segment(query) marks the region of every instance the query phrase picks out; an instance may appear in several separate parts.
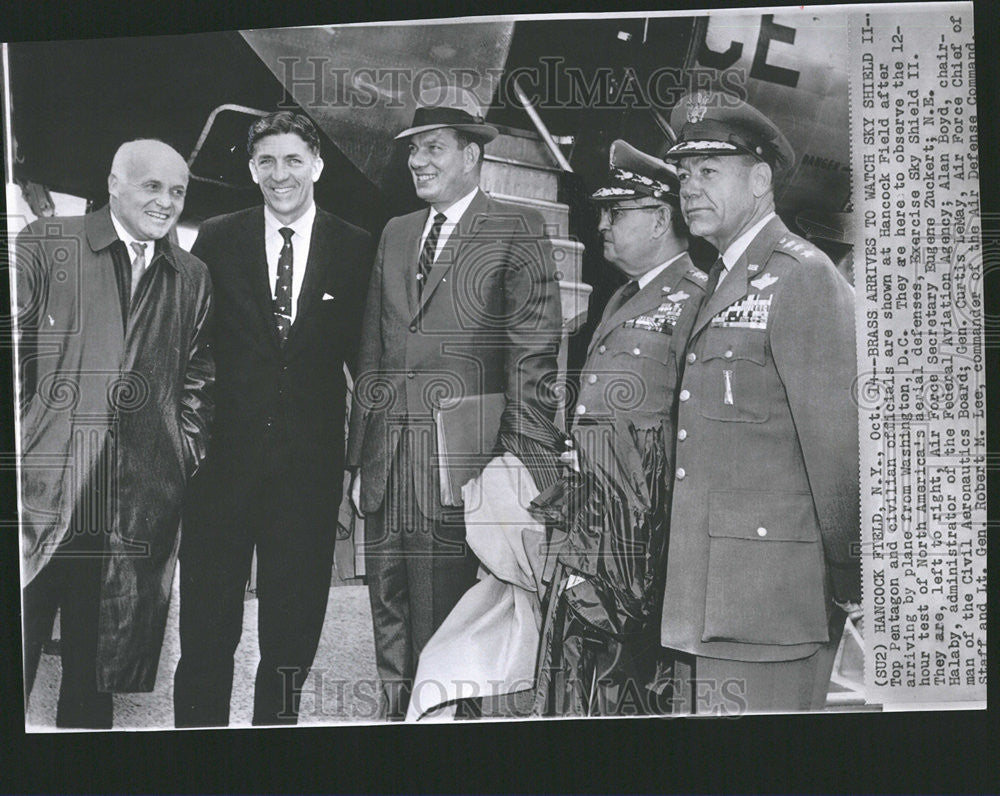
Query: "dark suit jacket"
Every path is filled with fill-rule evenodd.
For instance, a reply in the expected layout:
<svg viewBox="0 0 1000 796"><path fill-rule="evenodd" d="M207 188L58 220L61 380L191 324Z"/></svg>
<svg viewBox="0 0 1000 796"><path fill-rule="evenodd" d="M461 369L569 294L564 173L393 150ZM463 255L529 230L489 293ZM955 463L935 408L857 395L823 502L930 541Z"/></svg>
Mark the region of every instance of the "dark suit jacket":
<svg viewBox="0 0 1000 796"><path fill-rule="evenodd" d="M551 248L540 214L530 209L499 202L480 191L467 209L435 262L421 297L416 279L421 233L429 212L425 209L390 220L383 233L377 253L367 300L347 464L361 467L363 511L372 512L382 506L390 464L397 444L391 430L421 424L432 431L433 413L441 398L504 392L508 401L500 425L512 428L522 403L552 419L555 406L544 398L544 379L556 377L561 324L560 302ZM426 516L435 517L440 510L435 435L428 433L426 452L413 461L418 506ZM484 441L487 453L493 441Z"/></svg>
<svg viewBox="0 0 1000 796"><path fill-rule="evenodd" d="M671 524L661 638L662 645L702 656L745 661L779 661L806 658L828 640L828 616L835 600L858 600L860 595L858 414L851 390L857 376L853 291L826 256L775 218L765 226L698 313L681 386Z"/></svg>
<svg viewBox="0 0 1000 796"><path fill-rule="evenodd" d="M238 508L249 490L260 489L257 477L278 449L287 465L282 474L295 486L295 515L303 522L323 522L335 527L343 479L345 393L344 362L352 366L372 253L369 234L317 208L303 285L297 300L297 313L284 347L280 344L275 325L265 252L263 207L258 207L204 221L192 250L208 264L212 278L215 308L211 347L217 366L215 422L207 460L196 482L194 503L207 501L217 513Z"/></svg>

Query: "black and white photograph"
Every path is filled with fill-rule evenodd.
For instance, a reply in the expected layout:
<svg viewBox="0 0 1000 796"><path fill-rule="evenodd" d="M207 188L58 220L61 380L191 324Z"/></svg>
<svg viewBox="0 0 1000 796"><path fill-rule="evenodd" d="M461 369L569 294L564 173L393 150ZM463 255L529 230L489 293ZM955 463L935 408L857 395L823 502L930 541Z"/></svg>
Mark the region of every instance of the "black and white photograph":
<svg viewBox="0 0 1000 796"><path fill-rule="evenodd" d="M16 470L25 732L225 729L459 723L984 709L986 705L986 437L982 225L972 3L487 16L326 25L3 44L4 132L16 450L3 460Z"/></svg>

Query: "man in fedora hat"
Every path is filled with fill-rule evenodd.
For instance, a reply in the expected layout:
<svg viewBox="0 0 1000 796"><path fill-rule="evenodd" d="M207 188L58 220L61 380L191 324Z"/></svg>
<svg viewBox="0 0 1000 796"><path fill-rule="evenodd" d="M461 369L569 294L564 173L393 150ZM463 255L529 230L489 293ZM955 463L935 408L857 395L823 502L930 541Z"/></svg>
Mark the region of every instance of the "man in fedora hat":
<svg viewBox="0 0 1000 796"><path fill-rule="evenodd" d="M794 163L793 149L773 122L748 104L727 96L700 92L677 104L670 121L680 138L665 156L678 162L681 207L692 233L712 243L720 254L709 275L708 294L691 331L680 392L669 548L661 634L662 645L677 652L675 692L680 709L707 712L808 710L822 708L845 617L841 608L860 598L857 410L851 394L856 374L853 290L824 253L787 229L774 210L774 174Z"/></svg>
<svg viewBox="0 0 1000 796"><path fill-rule="evenodd" d="M555 373L561 313L552 259L541 216L535 210L497 202L478 188L485 144L498 135L497 129L485 123L472 93L449 86L423 92L411 126L395 137L409 145L408 163L417 195L430 207L389 221L379 244L364 317L347 461L355 471L351 492L356 509L366 516L366 566L374 623L376 658L388 718L403 719L420 650L474 579L478 563L466 546L461 509L446 511L441 499L434 414L441 396L504 395L499 437L518 431L525 416L552 418L554 406L541 400L546 377ZM501 452L494 439L482 439L484 452Z"/></svg>
<svg viewBox="0 0 1000 796"><path fill-rule="evenodd" d="M536 709L544 715L619 715L626 712L661 712L648 691L658 660L659 604L662 597L672 468L676 390L684 365L685 344L703 298L707 277L688 257L688 231L680 210L679 185L674 167L619 140L610 146L610 174L592 198L600 207L599 231L603 239L605 259L630 279L610 299L592 337L581 376L572 430L583 476L564 544L560 547L547 615L553 631L542 635L551 648L542 650Z"/></svg>

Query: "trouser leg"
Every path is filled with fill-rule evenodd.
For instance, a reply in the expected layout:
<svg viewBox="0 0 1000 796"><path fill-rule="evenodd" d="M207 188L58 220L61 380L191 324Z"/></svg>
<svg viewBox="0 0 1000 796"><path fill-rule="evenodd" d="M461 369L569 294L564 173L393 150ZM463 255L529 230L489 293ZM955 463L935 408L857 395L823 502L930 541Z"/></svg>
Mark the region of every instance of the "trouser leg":
<svg viewBox="0 0 1000 796"><path fill-rule="evenodd" d="M253 724L293 724L297 722L301 692L311 669L320 638L329 598L336 530L332 527L290 527L279 521L258 538L258 633L261 658L256 675ZM324 673L319 672L314 685L321 690Z"/></svg>
<svg viewBox="0 0 1000 796"><path fill-rule="evenodd" d="M62 674L56 724L61 727L111 728L113 719L113 698L110 693L98 691L96 662L98 641L101 585L105 538L103 534L79 534L57 565L64 569L60 601L60 615Z"/></svg>
<svg viewBox="0 0 1000 796"><path fill-rule="evenodd" d="M33 688L43 646L50 638L58 605L60 587L59 568L50 561L22 591L24 666L25 700L26 707Z"/></svg>
<svg viewBox="0 0 1000 796"><path fill-rule="evenodd" d="M182 530L180 561L180 632L181 654L174 676L174 718L176 727L225 726L229 724L235 650L241 638L245 593L253 550L252 541L244 525L209 519L189 519Z"/></svg>

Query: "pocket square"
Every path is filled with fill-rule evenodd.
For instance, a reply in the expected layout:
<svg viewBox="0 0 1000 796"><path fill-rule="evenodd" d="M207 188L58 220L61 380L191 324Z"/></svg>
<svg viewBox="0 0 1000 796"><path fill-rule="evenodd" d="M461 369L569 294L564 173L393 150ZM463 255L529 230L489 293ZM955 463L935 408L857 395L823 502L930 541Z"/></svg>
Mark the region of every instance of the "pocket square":
<svg viewBox="0 0 1000 796"><path fill-rule="evenodd" d="M334 300L335 296L331 294L327 293L324 293L322 297L322 301Z"/></svg>

